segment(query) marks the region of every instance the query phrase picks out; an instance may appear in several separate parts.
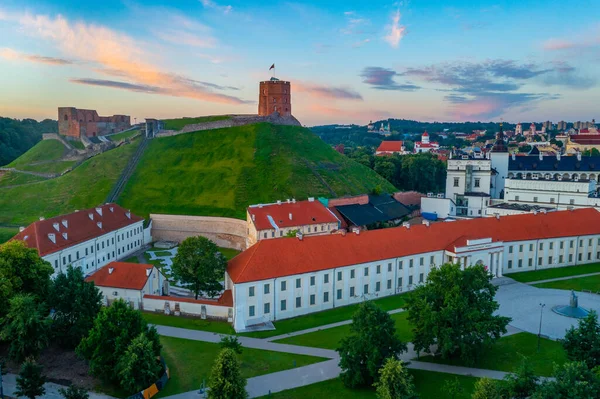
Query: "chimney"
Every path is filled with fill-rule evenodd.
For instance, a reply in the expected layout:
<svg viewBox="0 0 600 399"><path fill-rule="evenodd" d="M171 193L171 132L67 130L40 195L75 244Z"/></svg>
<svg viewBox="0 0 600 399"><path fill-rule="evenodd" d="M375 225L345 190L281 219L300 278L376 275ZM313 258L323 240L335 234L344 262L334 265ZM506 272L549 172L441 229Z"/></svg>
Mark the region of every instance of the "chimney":
<svg viewBox="0 0 600 399"><path fill-rule="evenodd" d="M152 269L151 268L147 268L149 269L146 269L146 276L149 277L151 273Z"/></svg>
<svg viewBox="0 0 600 399"><path fill-rule="evenodd" d="M21 226L20 228L19 226L19 232L21 232L25 230L25 227Z"/></svg>
<svg viewBox="0 0 600 399"><path fill-rule="evenodd" d="M296 237L301 241L303 240L303 233L299 231L296 233Z"/></svg>
<svg viewBox="0 0 600 399"><path fill-rule="evenodd" d="M53 223L53 227L56 231L60 231L60 224L58 223Z"/></svg>
<svg viewBox="0 0 600 399"><path fill-rule="evenodd" d="M538 211L537 209L534 209L533 212L534 215L537 215Z"/></svg>
<svg viewBox="0 0 600 399"><path fill-rule="evenodd" d="M541 213L544 214L548 213L547 212L547 210L545 209L541 209Z"/></svg>
<svg viewBox="0 0 600 399"><path fill-rule="evenodd" d="M292 198L292 203L296 203L296 202L295 198Z"/></svg>
<svg viewBox="0 0 600 399"><path fill-rule="evenodd" d="M290 199L289 198L286 200L288 204L290 203Z"/></svg>
<svg viewBox="0 0 600 399"><path fill-rule="evenodd" d="M352 228L352 232L356 234L357 235L361 234L360 233L360 228L356 226L355 226L353 227Z"/></svg>
<svg viewBox="0 0 600 399"><path fill-rule="evenodd" d="M97 226L101 229L102 229L102 222L97 222Z"/></svg>
<svg viewBox="0 0 600 399"><path fill-rule="evenodd" d="M310 202L314 202L314 197L309 197L308 200Z"/></svg>
<svg viewBox="0 0 600 399"><path fill-rule="evenodd" d="M582 157L581 152L577 152L577 160L580 161L582 160Z"/></svg>
<svg viewBox="0 0 600 399"><path fill-rule="evenodd" d="M429 220L424 219L422 222L422 224L428 227L430 226L430 224Z"/></svg>
<svg viewBox="0 0 600 399"><path fill-rule="evenodd" d="M101 216L102 216L102 208L98 207L95 209L97 213Z"/></svg>
<svg viewBox="0 0 600 399"><path fill-rule="evenodd" d="M293 213L289 213L289 220L292 220L293 219L292 214Z"/></svg>
<svg viewBox="0 0 600 399"><path fill-rule="evenodd" d="M48 237L55 245L56 243L56 238L55 234L51 233L50 234L49 232Z"/></svg>
<svg viewBox="0 0 600 399"><path fill-rule="evenodd" d="M402 226L408 229L410 229L410 223L408 222L404 222L403 221Z"/></svg>
<svg viewBox="0 0 600 399"><path fill-rule="evenodd" d="M111 274L113 273L114 269L113 267L109 267L108 269L108 273Z"/></svg>
<svg viewBox="0 0 600 399"><path fill-rule="evenodd" d="M500 214L498 213L494 213L494 214L497 220L498 219L499 221L500 217Z"/></svg>
<svg viewBox="0 0 600 399"><path fill-rule="evenodd" d="M277 205L281 205L282 201L281 203L281 200L277 200Z"/></svg>
<svg viewBox="0 0 600 399"><path fill-rule="evenodd" d="M43 217L39 217L39 220L42 221L46 219L42 216Z"/></svg>
<svg viewBox="0 0 600 399"><path fill-rule="evenodd" d="M94 216L93 213L89 213L88 215L91 221L92 220L93 221L94 220Z"/></svg>
<svg viewBox="0 0 600 399"><path fill-rule="evenodd" d="M65 231L65 233L62 233L62 235L63 239L67 240L68 239L68 235Z"/></svg>

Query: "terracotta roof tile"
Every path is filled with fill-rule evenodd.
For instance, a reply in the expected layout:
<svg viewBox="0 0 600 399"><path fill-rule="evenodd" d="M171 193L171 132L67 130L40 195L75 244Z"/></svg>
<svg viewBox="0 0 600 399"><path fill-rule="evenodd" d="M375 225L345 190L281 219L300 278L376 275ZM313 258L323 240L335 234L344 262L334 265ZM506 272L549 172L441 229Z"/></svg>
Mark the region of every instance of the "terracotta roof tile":
<svg viewBox="0 0 600 399"><path fill-rule="evenodd" d="M111 262L86 278L86 281L94 282L96 286L120 288L126 289L139 290L143 289L149 277L147 274L147 270L151 270L155 267L153 265L119 262ZM110 272L112 268L112 273Z"/></svg>
<svg viewBox="0 0 600 399"><path fill-rule="evenodd" d="M401 152L402 150L403 141L382 141L376 151L379 152Z"/></svg>
<svg viewBox="0 0 600 399"><path fill-rule="evenodd" d="M40 257L74 245L103 235L143 220L142 218L130 213L130 219L127 215L128 211L118 205L110 203L94 208L87 209L68 214L34 222L15 236L11 240L22 240L31 248L37 249ZM49 238L49 234L54 234L55 243Z"/></svg>
<svg viewBox="0 0 600 399"><path fill-rule="evenodd" d="M254 220L254 223L257 230L274 229L271 221L281 228L328 223L336 223L340 221L320 202L316 200L312 201L307 201L287 202L283 202L280 204L271 204L259 206L252 206L248 208L248 212ZM292 217L290 220L290 213Z"/></svg>
<svg viewBox="0 0 600 399"><path fill-rule="evenodd" d="M456 242L490 237L495 241L505 242L596 234L600 234L600 213L592 207L571 211L559 211L546 214L530 214L476 219L451 222L434 223L429 226L417 225L408 229L401 227L362 232L358 235L353 233L342 235L330 235L306 237L302 240L295 238L282 238L260 241L250 248L229 261L227 272L235 283L241 283L312 272L339 267L418 254L446 249Z"/></svg>

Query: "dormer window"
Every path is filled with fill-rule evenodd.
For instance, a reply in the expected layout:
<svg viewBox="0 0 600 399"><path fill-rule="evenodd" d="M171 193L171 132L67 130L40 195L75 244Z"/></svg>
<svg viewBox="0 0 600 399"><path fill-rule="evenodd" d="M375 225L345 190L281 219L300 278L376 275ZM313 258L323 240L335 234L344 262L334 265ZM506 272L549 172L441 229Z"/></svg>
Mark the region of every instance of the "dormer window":
<svg viewBox="0 0 600 399"><path fill-rule="evenodd" d="M56 238L55 234L51 233L49 235L48 233L48 237L55 245L56 243Z"/></svg>
<svg viewBox="0 0 600 399"><path fill-rule="evenodd" d="M68 228L68 222L65 218L63 221L62 219L62 223L65 228Z"/></svg>
<svg viewBox="0 0 600 399"><path fill-rule="evenodd" d="M89 213L88 215L91 221L92 220L93 221L94 220L94 216L93 213Z"/></svg>
<svg viewBox="0 0 600 399"><path fill-rule="evenodd" d="M101 216L102 216L102 208L99 207L95 209L97 213Z"/></svg>
<svg viewBox="0 0 600 399"><path fill-rule="evenodd" d="M102 222L97 222L97 226L101 229L102 229Z"/></svg>
<svg viewBox="0 0 600 399"><path fill-rule="evenodd" d="M63 239L67 240L68 238L68 234L66 233L62 233L62 235Z"/></svg>
<svg viewBox="0 0 600 399"><path fill-rule="evenodd" d="M60 224L58 223L53 223L53 228L57 231L61 230L60 229Z"/></svg>

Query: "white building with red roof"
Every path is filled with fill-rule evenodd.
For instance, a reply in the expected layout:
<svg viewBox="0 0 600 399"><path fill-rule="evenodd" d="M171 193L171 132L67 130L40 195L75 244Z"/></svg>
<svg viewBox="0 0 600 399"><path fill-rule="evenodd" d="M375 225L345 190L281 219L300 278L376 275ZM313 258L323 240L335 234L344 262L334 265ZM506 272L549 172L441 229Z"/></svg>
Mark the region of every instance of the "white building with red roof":
<svg viewBox="0 0 600 399"><path fill-rule="evenodd" d="M414 153L421 153L433 151L437 151L439 148L439 143L437 142L430 142L429 135L427 132L424 132L420 141L415 142L414 147Z"/></svg>
<svg viewBox="0 0 600 399"><path fill-rule="evenodd" d="M39 256L50 263L54 267L55 275L65 270L68 265L81 268L85 275L90 274L113 261L124 258L142 248L145 240L144 219L135 215L116 204L108 203L97 207L79 211L47 219L41 218L19 232L12 240L23 240L28 247L37 249Z"/></svg>
<svg viewBox="0 0 600 399"><path fill-rule="evenodd" d="M403 141L382 141L378 148L376 149L375 156L383 156L397 154L405 154L405 149Z"/></svg>
<svg viewBox="0 0 600 399"><path fill-rule="evenodd" d="M319 201L310 198L305 201L296 201L295 199L268 204L251 205L247 210L247 219L248 231L247 248L261 240L282 237L292 231L305 235L316 235L329 234L339 229L340 221L332 212Z"/></svg>

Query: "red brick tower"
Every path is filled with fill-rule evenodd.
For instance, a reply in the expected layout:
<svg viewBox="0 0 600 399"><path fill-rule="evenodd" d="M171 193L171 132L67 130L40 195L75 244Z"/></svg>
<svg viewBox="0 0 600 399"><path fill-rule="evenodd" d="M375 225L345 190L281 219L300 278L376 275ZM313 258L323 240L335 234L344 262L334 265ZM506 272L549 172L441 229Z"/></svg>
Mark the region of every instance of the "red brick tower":
<svg viewBox="0 0 600 399"><path fill-rule="evenodd" d="M268 81L261 81L259 87L259 98L258 115L263 116L268 116L277 111L281 116L292 116L291 103L291 86L289 81L281 81L276 78L272 78Z"/></svg>

